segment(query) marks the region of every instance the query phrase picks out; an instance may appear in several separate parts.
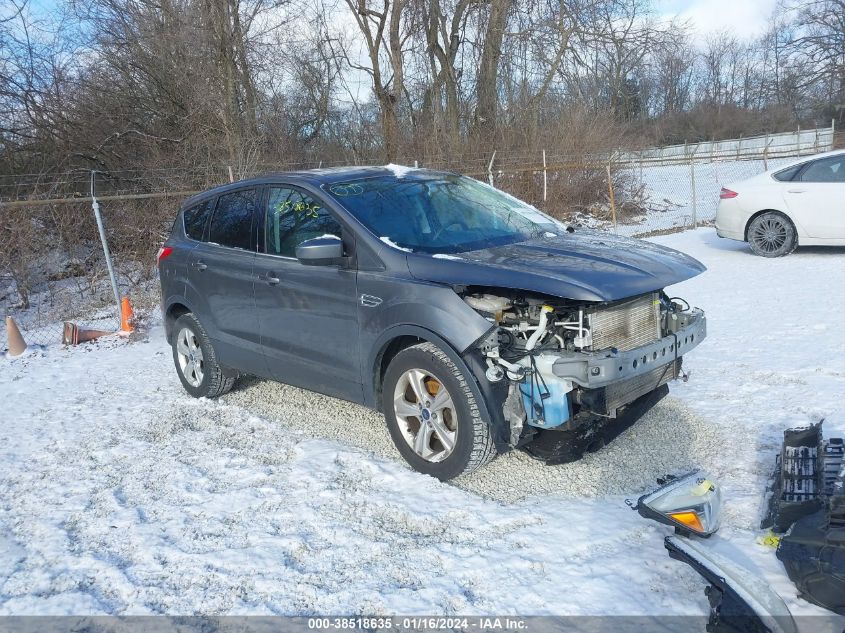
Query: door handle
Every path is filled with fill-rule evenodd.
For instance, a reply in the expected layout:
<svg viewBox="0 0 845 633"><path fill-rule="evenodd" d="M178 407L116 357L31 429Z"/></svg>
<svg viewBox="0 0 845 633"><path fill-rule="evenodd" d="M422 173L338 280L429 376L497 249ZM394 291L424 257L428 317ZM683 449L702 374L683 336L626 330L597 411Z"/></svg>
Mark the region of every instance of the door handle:
<svg viewBox="0 0 845 633"><path fill-rule="evenodd" d="M264 278L265 281L270 285L276 285L280 283L280 278L276 276L274 272L268 272Z"/></svg>
<svg viewBox="0 0 845 633"><path fill-rule="evenodd" d="M795 194L807 192L806 191L805 189L790 189L789 188L788 193L795 193Z"/></svg>
<svg viewBox="0 0 845 633"><path fill-rule="evenodd" d="M199 271L203 271L207 269L208 266L203 262L201 260L192 263L192 267Z"/></svg>

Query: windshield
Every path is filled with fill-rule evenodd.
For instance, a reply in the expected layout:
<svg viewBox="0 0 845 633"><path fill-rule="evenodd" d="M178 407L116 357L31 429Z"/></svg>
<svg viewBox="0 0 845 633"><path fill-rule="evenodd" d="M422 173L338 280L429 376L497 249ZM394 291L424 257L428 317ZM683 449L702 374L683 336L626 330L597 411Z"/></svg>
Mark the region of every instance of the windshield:
<svg viewBox="0 0 845 633"><path fill-rule="evenodd" d="M403 177L385 176L324 185L324 189L378 237L387 243L402 249L428 253L456 253L527 240L557 227L552 220L531 206L468 177L420 172Z"/></svg>

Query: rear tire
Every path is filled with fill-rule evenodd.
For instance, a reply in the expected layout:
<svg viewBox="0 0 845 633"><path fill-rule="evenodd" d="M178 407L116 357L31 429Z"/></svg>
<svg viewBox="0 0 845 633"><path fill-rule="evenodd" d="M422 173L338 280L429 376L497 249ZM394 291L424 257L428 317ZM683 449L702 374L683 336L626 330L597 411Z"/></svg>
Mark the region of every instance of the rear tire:
<svg viewBox="0 0 845 633"><path fill-rule="evenodd" d="M754 254L770 258L786 256L794 251L797 246L797 233L793 224L790 219L780 212L770 211L761 214L753 219L748 227L748 241Z"/></svg>
<svg viewBox="0 0 845 633"><path fill-rule="evenodd" d="M237 373L219 364L209 337L197 318L190 312L179 317L173 328L172 347L173 357L177 372L184 388L193 397L217 398L231 390L237 378Z"/></svg>
<svg viewBox="0 0 845 633"><path fill-rule="evenodd" d="M492 460L497 455L488 424L482 417L468 381L473 378L466 377L449 356L433 343L422 343L402 350L390 362L383 379L383 407L388 428L393 441L403 458L416 470L444 481L472 472Z"/></svg>

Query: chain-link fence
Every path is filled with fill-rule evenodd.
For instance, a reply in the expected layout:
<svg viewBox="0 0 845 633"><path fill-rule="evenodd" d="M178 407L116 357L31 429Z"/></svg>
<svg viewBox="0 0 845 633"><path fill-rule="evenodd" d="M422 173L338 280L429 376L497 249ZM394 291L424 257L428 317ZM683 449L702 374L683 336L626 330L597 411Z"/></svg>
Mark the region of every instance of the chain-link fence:
<svg viewBox="0 0 845 633"><path fill-rule="evenodd" d="M475 177L533 204L561 220L638 238L712 224L718 206L720 189L814 151L823 151L845 142L845 138L810 130L797 135L791 149L782 138L761 143L747 138L746 143L723 141L719 146L686 146L686 152L648 150L595 157L556 156L549 153L492 155L473 159L431 158L425 161L406 159L403 164L453 170ZM38 176L0 177L0 311L14 318L29 344L50 345L62 342L62 321L74 321L84 329L114 331L121 325L92 208L89 172L73 172L51 180ZM114 256L119 295L132 297L135 303L152 307L158 299L154 253L169 231L178 205L188 195L234 179L277 171L330 166L316 161L308 164L262 165L233 169L226 165L200 168L118 172L96 175L96 195L102 210L108 244ZM0 347L6 344L5 324L0 320Z"/></svg>
<svg viewBox="0 0 845 633"><path fill-rule="evenodd" d="M80 329L113 332L121 327L120 317L90 199L45 204L40 202L0 207L0 313L13 317L29 346L48 346L62 343L65 321L73 321ZM144 200L115 200L101 205L107 240L114 257L117 287L120 296L129 296L136 307L148 307L157 300L154 262L155 246L162 242L181 198L161 196ZM0 351L6 350L5 318L0 323Z"/></svg>

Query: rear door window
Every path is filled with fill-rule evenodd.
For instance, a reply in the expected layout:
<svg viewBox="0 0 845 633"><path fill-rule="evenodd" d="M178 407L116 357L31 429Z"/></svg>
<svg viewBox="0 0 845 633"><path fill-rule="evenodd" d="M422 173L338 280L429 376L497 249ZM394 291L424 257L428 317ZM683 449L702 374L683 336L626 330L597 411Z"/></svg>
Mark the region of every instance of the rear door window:
<svg viewBox="0 0 845 633"><path fill-rule="evenodd" d="M254 244L252 238L252 230L256 206L256 192L253 188L230 193L220 196L210 224L208 241L220 245L247 250L254 250Z"/></svg>
<svg viewBox="0 0 845 633"><path fill-rule="evenodd" d="M186 235L193 240L202 241L204 237L204 232L207 221L213 206L213 200L209 200L190 207L183 212L183 222Z"/></svg>
<svg viewBox="0 0 845 633"><path fill-rule="evenodd" d="M845 155L819 160L810 163L802 173L799 179L803 182L824 183L845 183Z"/></svg>

